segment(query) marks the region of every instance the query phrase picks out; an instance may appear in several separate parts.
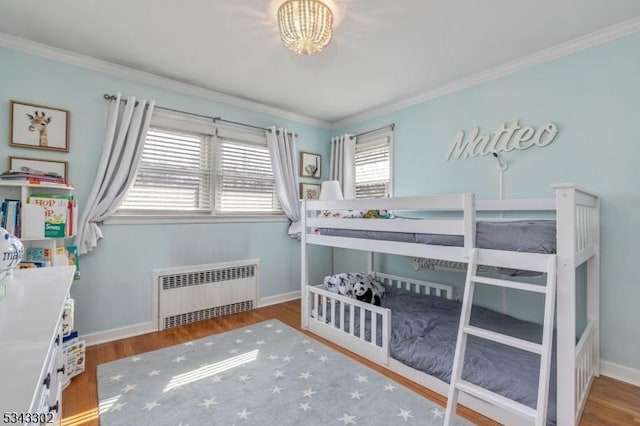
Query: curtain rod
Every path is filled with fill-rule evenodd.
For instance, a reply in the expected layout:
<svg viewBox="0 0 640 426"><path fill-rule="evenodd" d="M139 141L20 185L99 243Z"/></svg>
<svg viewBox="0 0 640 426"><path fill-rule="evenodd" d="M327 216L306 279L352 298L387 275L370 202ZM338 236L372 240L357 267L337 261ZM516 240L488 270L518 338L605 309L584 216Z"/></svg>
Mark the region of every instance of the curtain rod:
<svg viewBox="0 0 640 426"><path fill-rule="evenodd" d="M391 123L390 125L385 126L371 130L360 133L355 135L351 135L350 138L351 139L352 139L369 134L375 132L385 129L389 127L390 127L392 131L395 129L395 123Z"/></svg>
<svg viewBox="0 0 640 426"><path fill-rule="evenodd" d="M220 122L228 123L240 126L251 128L258 130L262 130L271 133L271 129L253 125L234 121L223 119L220 117L214 117L181 110L174 109L160 106L155 106L155 108L167 111L183 114L194 116L207 119L212 120L213 123ZM104 93L103 98L106 100L115 100L118 96ZM289 132L289 134L294 134L297 138L299 134L295 133ZM121 99L121 103L125 101L124 99Z"/></svg>

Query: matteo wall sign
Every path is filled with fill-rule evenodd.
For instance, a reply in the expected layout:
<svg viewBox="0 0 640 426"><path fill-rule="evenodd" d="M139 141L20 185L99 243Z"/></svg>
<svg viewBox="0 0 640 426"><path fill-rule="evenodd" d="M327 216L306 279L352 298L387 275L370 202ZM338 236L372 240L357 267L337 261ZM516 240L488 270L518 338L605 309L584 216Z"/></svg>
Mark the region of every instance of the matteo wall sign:
<svg viewBox="0 0 640 426"><path fill-rule="evenodd" d="M469 134L465 141L465 135L463 130L459 130L456 134L448 154L447 160L456 159L468 158L490 154L496 152L509 152L515 150L524 150L533 146L544 147L550 145L554 140L559 131L557 126L554 122L549 122L536 129L530 126L524 127L519 126L518 120L511 123L504 123L496 129L494 133L481 135L479 133L479 127L475 127Z"/></svg>

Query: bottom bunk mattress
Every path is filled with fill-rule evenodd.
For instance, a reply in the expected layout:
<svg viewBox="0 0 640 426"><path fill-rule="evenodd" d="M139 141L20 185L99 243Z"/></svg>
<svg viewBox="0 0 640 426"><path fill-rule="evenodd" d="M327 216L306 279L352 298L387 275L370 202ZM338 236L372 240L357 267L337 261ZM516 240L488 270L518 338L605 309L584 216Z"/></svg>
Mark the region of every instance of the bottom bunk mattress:
<svg viewBox="0 0 640 426"><path fill-rule="evenodd" d="M422 295L388 286L386 295L382 300L382 306L392 310L392 329L390 345L391 356L402 363L449 383L451 374L462 303L439 297ZM463 379L533 408L536 407L540 360L538 355L469 335L463 371ZM473 306L470 324L489 330L540 343L542 335L542 325L524 321L480 307ZM548 424L556 424L556 368L554 347L552 359L548 412Z"/></svg>

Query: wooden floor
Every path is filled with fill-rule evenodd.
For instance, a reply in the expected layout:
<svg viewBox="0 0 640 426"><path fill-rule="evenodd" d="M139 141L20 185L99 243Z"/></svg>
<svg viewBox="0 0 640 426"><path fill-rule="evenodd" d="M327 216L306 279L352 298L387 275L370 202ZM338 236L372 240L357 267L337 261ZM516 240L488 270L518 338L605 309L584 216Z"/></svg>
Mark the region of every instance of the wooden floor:
<svg viewBox="0 0 640 426"><path fill-rule="evenodd" d="M63 426L99 425L98 415L96 365L145 352L181 343L252 324L269 319L277 319L290 326L300 330L300 304L297 300L254 310L246 313L236 314L162 331L94 346L87 348L86 361L86 371L72 380L71 384L63 391ZM640 425L640 388L608 378L600 377L595 380L579 425L591 426L600 425ZM433 401L444 406L446 401L444 397L414 383L310 333L305 333L316 339L365 364ZM458 413L474 423L482 425L495 425L496 423L463 407L459 407Z"/></svg>

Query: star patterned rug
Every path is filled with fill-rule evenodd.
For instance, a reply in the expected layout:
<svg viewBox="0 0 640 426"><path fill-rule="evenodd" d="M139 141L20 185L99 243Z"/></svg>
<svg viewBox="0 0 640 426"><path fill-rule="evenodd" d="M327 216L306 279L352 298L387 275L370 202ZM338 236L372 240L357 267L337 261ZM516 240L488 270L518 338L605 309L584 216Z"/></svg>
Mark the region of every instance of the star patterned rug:
<svg viewBox="0 0 640 426"><path fill-rule="evenodd" d="M220 425L437 425L443 425L444 409L397 383L276 320L270 320L246 327L100 365L97 370L100 422L101 426L126 425L170 425L181 426ZM457 417L456 424L469 425L467 421Z"/></svg>

